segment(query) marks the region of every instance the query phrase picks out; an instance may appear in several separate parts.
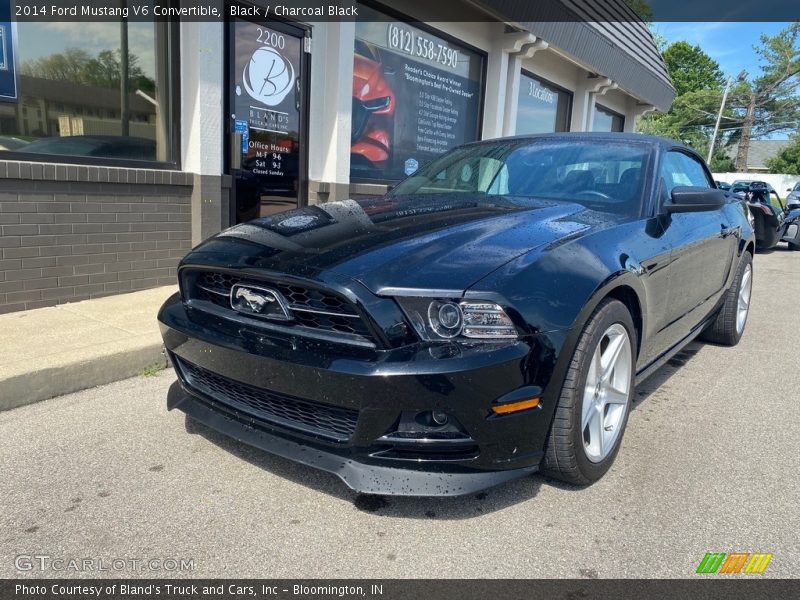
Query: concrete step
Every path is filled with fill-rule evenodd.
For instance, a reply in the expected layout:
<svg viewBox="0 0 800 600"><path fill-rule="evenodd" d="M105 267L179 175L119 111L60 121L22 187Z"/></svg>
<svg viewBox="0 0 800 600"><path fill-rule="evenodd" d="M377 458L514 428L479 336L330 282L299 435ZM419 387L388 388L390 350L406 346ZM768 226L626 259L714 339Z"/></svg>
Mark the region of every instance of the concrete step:
<svg viewBox="0 0 800 600"><path fill-rule="evenodd" d="M178 289L174 285L45 308L0 315L0 411L9 409L161 369L167 365L156 317L161 304Z"/></svg>

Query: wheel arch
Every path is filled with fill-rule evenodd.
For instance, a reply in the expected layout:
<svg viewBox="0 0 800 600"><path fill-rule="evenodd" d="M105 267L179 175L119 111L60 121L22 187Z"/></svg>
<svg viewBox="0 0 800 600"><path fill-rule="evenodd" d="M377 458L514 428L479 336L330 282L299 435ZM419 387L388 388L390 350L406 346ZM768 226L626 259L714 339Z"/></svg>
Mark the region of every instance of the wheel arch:
<svg viewBox="0 0 800 600"><path fill-rule="evenodd" d="M553 390L560 389L578 343L581 334L597 308L604 300L611 299L619 301L625 305L631 315L632 320L636 329L636 356L637 362L644 344L647 328L647 308L644 287L635 274L628 271L616 273L597 286L594 291L587 299L569 329L564 331L564 336L558 351L558 360L551 379Z"/></svg>
<svg viewBox="0 0 800 600"><path fill-rule="evenodd" d="M636 330L636 357L638 359L642 346L642 340L644 332L643 325L643 316L640 298L633 288L626 284L622 284L611 289L599 303L606 299L615 299L623 303L629 311Z"/></svg>

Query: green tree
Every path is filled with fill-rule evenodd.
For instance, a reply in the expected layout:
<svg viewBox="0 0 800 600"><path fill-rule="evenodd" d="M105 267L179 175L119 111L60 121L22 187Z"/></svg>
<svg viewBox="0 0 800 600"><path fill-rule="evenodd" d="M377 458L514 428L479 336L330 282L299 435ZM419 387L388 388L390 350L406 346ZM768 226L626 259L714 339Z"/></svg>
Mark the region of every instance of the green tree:
<svg viewBox="0 0 800 600"><path fill-rule="evenodd" d="M735 172L735 164L732 158L725 153L724 149L720 148L716 148L709 166L712 172L717 173Z"/></svg>
<svg viewBox="0 0 800 600"><path fill-rule="evenodd" d="M96 87L119 88L121 81L121 54L119 50L102 50L94 58L84 50L76 48L67 48L62 52L23 62L20 70L23 74L51 80L68 81ZM155 82L145 74L136 55L130 53L128 58L130 87L132 91L139 89L148 93L155 91Z"/></svg>
<svg viewBox="0 0 800 600"><path fill-rule="evenodd" d="M21 65L20 72L23 74L51 80L61 80L78 81L82 79L84 70L91 57L86 51L76 48L67 48L64 52L26 61Z"/></svg>
<svg viewBox="0 0 800 600"><path fill-rule="evenodd" d="M738 170L745 170L751 140L761 138L777 132L795 130L800 116L800 97L797 93L800 82L800 23L794 22L774 36L762 35L760 39L761 45L753 49L760 55L762 62L760 75L750 80L742 81L733 88L731 95L731 110L733 119L740 125L738 152L736 158L736 166Z"/></svg>
<svg viewBox="0 0 800 600"><path fill-rule="evenodd" d="M723 85L723 75L718 63L702 50L699 45L692 45L685 41L680 41L670 44L662 54L671 77L678 96L691 92L696 92L702 90L719 90Z"/></svg>
<svg viewBox="0 0 800 600"><path fill-rule="evenodd" d="M625 4L636 13L636 15L646 22L652 20L653 16L653 12L648 0L625 0Z"/></svg>
<svg viewBox="0 0 800 600"><path fill-rule="evenodd" d="M771 173L778 173L796 175L800 175L800 134L796 134L791 138L792 143L784 148L775 156L765 162Z"/></svg>
<svg viewBox="0 0 800 600"><path fill-rule="evenodd" d="M684 41L678 41L667 46L663 52L666 66L676 88L676 96L668 113L654 113L640 120L638 127L640 132L668 137L679 140L691 146L705 156L710 140L710 130L713 126L720 103L722 83L722 74L718 63L698 46L693 46Z"/></svg>

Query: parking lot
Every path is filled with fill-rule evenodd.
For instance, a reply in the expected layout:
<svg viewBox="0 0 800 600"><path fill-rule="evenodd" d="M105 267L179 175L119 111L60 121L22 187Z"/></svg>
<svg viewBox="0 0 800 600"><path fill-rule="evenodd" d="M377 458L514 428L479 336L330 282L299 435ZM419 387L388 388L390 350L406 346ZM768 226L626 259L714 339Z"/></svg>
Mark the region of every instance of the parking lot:
<svg viewBox="0 0 800 600"><path fill-rule="evenodd" d="M435 577L691 577L706 552L767 552L775 554L763 577L800 577L800 484L796 475L800 446L798 333L800 329L800 254L781 249L756 257L752 308L744 338L735 349L693 343L639 389L618 460L605 479L582 490L531 476L476 495L452 499L388 498L355 495L333 476L253 450L204 429L187 433L183 413L165 411L165 396L173 373L140 377L0 413L0 577L97 575L93 572L17 571L15 557L38 554L62 559L173 558L193 559L192 577ZM102 576L159 576L171 573L123 570Z"/></svg>

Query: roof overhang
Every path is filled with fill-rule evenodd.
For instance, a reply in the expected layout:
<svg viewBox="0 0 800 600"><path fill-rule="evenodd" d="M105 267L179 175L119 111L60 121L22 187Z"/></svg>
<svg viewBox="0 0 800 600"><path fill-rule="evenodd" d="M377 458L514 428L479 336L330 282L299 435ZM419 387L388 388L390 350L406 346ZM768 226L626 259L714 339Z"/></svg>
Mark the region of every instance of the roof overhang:
<svg viewBox="0 0 800 600"><path fill-rule="evenodd" d="M588 71L611 80L638 100L640 104L651 105L662 111L668 111L676 94L666 67L647 26L620 0L594 0L590 3L582 0L473 0L477 4L482 5L492 14L515 27L532 33L550 44L551 49L561 52Z"/></svg>

